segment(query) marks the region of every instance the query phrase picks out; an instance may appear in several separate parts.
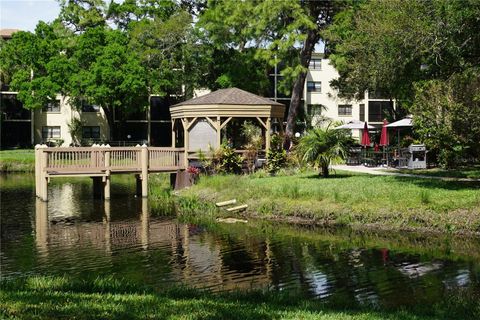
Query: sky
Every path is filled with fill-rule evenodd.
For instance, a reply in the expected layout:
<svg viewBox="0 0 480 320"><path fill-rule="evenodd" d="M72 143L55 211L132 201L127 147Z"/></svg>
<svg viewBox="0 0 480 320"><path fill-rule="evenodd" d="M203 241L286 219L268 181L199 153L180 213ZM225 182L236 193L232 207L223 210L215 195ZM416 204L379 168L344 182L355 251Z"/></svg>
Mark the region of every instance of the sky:
<svg viewBox="0 0 480 320"><path fill-rule="evenodd" d="M9 28L19 29L27 31L34 31L35 27L40 20L50 22L54 20L58 16L60 9L57 1L53 0L0 0L0 29Z"/></svg>

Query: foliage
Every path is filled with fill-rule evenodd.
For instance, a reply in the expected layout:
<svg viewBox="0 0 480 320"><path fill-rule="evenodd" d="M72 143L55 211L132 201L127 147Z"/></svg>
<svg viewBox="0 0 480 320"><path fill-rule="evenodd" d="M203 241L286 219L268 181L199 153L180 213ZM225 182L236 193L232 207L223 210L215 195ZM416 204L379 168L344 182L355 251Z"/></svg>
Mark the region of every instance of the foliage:
<svg viewBox="0 0 480 320"><path fill-rule="evenodd" d="M263 142L262 134L262 130L256 125L249 121L245 121L242 125L241 132L246 141L245 145L243 147L246 151L244 157L247 163L247 166L249 173L253 172L255 169L255 163L258 155L258 151L261 149Z"/></svg>
<svg viewBox="0 0 480 320"><path fill-rule="evenodd" d="M280 61L287 62L282 70L282 76L287 85L281 85L293 94L292 95L287 122L287 126L285 139L289 141L284 144L288 146L294 131L296 115L299 108L308 66L314 47L320 39L319 31L329 24L334 13L345 1L300 1L292 0L278 1L274 0L256 1L252 0L244 1L210 1L207 8L201 16L198 24L206 33L207 38L218 48L224 49L228 48L237 50L241 53L251 50L255 50L255 58L264 61L273 66ZM256 17L253 19L245 19L245 17Z"/></svg>
<svg viewBox="0 0 480 320"><path fill-rule="evenodd" d="M69 34L60 23L47 24L43 22L39 22L34 33L21 31L14 33L11 40L3 43L0 52L0 69L2 69L3 81L7 81L10 86L10 91L18 91L18 98L27 109L36 109L41 108L46 105L49 101L56 98L57 94L64 93L64 84L75 67L70 64L68 57L70 48L68 41L65 41L65 34Z"/></svg>
<svg viewBox="0 0 480 320"><path fill-rule="evenodd" d="M220 156L218 160L219 166L220 171L226 173L237 173L235 174L241 173L242 166L243 160L240 155L236 153L234 149L228 146L222 145L220 149Z"/></svg>
<svg viewBox="0 0 480 320"><path fill-rule="evenodd" d="M114 110L117 109L126 113L146 107L148 103L145 71L135 52L128 49L128 39L127 35L118 30L112 30L101 27L89 28L77 38L76 49L71 61L80 67L80 70L70 78L69 95L74 103L78 105L84 100L102 107L107 117L110 128L110 134L114 137L113 116Z"/></svg>
<svg viewBox="0 0 480 320"><path fill-rule="evenodd" d="M286 165L287 160L287 156L286 152L283 148L282 143L282 138L276 134L271 136L271 143L270 150L267 151L267 161L266 168L270 174L274 174L278 172L282 168Z"/></svg>
<svg viewBox="0 0 480 320"><path fill-rule="evenodd" d="M313 129L306 132L308 133L299 140L298 151L302 158L302 160L320 169L323 176L328 178L329 174L329 167L332 162L335 162L346 158L349 149L354 140L343 130L337 130L331 129L330 125L326 127Z"/></svg>
<svg viewBox="0 0 480 320"><path fill-rule="evenodd" d="M197 47L197 39L193 31L191 15L183 10L182 5L172 0L153 1L127 0L119 4L113 1L108 4L102 0L61 0L60 4L61 10L59 17L51 24L39 22L34 33L26 32L16 32L11 41L1 43L0 64L2 83L7 82L12 89L19 92L18 97L25 107L31 109L41 108L58 94L69 96L72 104L78 107L85 101L102 107L105 112L110 128L111 139L124 138L114 132L113 115L116 111L116 118L122 124L123 119L130 113L144 110L148 106L150 94L158 94L162 96L169 94L181 94L183 84L188 84L186 91L191 92L204 70L199 66L203 63L201 51Z"/></svg>
<svg viewBox="0 0 480 320"><path fill-rule="evenodd" d="M415 101L411 108L415 116L414 124L417 132L425 143L429 151L429 156L437 157L440 165L445 168L450 168L460 164L462 159L480 159L480 147L479 143L480 135L480 69L474 68L463 73L454 75L446 81L432 80L417 84Z"/></svg>
<svg viewBox="0 0 480 320"><path fill-rule="evenodd" d="M77 117L73 117L69 123L67 123L68 129L72 138L74 144L78 146L81 142L82 136L82 129L83 123L81 119Z"/></svg>
<svg viewBox="0 0 480 320"><path fill-rule="evenodd" d="M439 164L446 167L455 165L462 158L479 158L480 153L473 143L479 138L478 113L478 87L480 56L480 25L477 20L480 15L480 2L473 0L460 1L438 0L429 1L403 0L382 1L375 0L357 2L348 9L336 16L333 23L324 34L328 41L333 52L330 57L341 77L332 83L346 96L353 96L366 90L375 91L387 97L397 99L407 111L413 114L414 128L432 151L429 155L430 159L438 157ZM465 119L471 116L473 120L467 125Z"/></svg>
<svg viewBox="0 0 480 320"><path fill-rule="evenodd" d="M234 149L225 143L223 143L219 148L215 149L211 148L209 152L205 153L200 150L198 154L199 160L202 164L203 168L207 174L226 173L240 173L242 168L243 159L240 155L236 153Z"/></svg>

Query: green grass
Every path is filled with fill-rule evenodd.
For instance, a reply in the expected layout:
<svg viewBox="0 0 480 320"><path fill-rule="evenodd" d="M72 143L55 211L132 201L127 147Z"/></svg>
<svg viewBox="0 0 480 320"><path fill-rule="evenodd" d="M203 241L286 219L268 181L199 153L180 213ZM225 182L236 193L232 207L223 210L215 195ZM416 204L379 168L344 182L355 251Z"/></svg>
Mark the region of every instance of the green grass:
<svg viewBox="0 0 480 320"><path fill-rule="evenodd" d="M312 172L298 173L273 177L266 177L260 174L249 176L220 175L207 177L203 175L198 184L191 188L181 192L181 197L191 202L212 204L216 202L235 198L241 204L249 204L247 215L263 218L304 219L327 225L345 225L362 228L368 227L401 230L424 230L460 233L480 233L480 184L476 182L457 182L409 177L383 176L365 175L338 171L336 176L325 179ZM204 206L199 212L206 211Z"/></svg>
<svg viewBox="0 0 480 320"><path fill-rule="evenodd" d="M17 150L0 150L0 172L34 172L35 166L35 154L33 149L21 149Z"/></svg>
<svg viewBox="0 0 480 320"><path fill-rule="evenodd" d="M401 173L430 176L436 177L457 178L461 178L480 179L480 166L473 166L471 167L463 167L455 169L448 170L439 168L435 168L422 170L416 169L417 170L403 169L399 169L398 172Z"/></svg>
<svg viewBox="0 0 480 320"><path fill-rule="evenodd" d="M223 293L215 294L207 291L178 287L166 288L159 292L151 288L134 285L112 277L75 280L65 277L32 276L13 280L5 280L1 281L0 302L0 318L5 319L243 319L316 319L331 320L342 319L353 320L396 319L400 320L413 319L477 319L480 314L480 307L474 296L453 295L434 305L398 310L381 310L377 307L357 304L352 300L349 305L323 302L318 300L307 300L294 293L268 291L264 292L256 291Z"/></svg>

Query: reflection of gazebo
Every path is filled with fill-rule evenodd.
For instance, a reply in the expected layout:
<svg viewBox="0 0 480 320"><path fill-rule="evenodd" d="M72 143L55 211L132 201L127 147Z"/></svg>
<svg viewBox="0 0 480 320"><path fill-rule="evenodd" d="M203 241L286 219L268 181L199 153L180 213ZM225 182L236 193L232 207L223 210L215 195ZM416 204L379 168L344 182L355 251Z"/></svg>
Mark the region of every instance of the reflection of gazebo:
<svg viewBox="0 0 480 320"><path fill-rule="evenodd" d="M216 149L221 145L222 138L221 132L232 119L237 118L249 118L256 119L262 126L264 134L266 151L270 148L270 138L272 126L272 121L276 120L280 126L279 130L283 131L283 120L285 109L284 105L237 88L230 88L228 89L221 89L210 93L172 106L170 109L172 120L172 147L175 147L176 135L180 123L182 124L184 145L187 163L189 153L196 152L200 150L207 151L211 148Z"/></svg>

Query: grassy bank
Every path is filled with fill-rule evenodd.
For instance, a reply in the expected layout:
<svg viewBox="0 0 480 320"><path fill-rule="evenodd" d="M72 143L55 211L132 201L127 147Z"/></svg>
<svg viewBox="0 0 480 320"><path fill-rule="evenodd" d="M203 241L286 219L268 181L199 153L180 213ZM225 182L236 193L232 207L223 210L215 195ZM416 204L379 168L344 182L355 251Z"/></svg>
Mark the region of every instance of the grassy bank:
<svg viewBox="0 0 480 320"><path fill-rule="evenodd" d="M182 211L189 212L196 211L200 213L208 211L218 215L226 215L225 211L217 211L212 207L214 202L236 198L240 204L248 204L247 215L263 218L294 220L303 220L328 225L344 225L359 228L373 228L403 230L414 230L461 233L480 233L480 184L473 182L450 182L428 179L405 177L364 175L345 172L340 172L328 179L319 178L313 171L273 177L260 174L249 176L234 176L230 175L220 176L202 177L197 185L180 193L179 203Z"/></svg>
<svg viewBox="0 0 480 320"><path fill-rule="evenodd" d="M468 298L456 296L451 296L441 303L414 309L392 310L381 310L373 306L357 305L352 301L350 306L339 306L334 303L328 304L318 300L306 300L292 293L276 292L240 292L215 294L210 292L184 288L169 288L159 292L147 287L137 286L115 278L98 278L83 280L75 280L65 277L51 277L31 276L24 278L1 282L0 301L0 318L5 319L63 319L67 318L82 319L252 319L398 319L448 319L452 317L462 319L477 319L480 314L480 307L474 297Z"/></svg>
<svg viewBox="0 0 480 320"><path fill-rule="evenodd" d="M34 172L35 166L35 154L33 149L22 149L18 150L0 150L0 172Z"/></svg>

